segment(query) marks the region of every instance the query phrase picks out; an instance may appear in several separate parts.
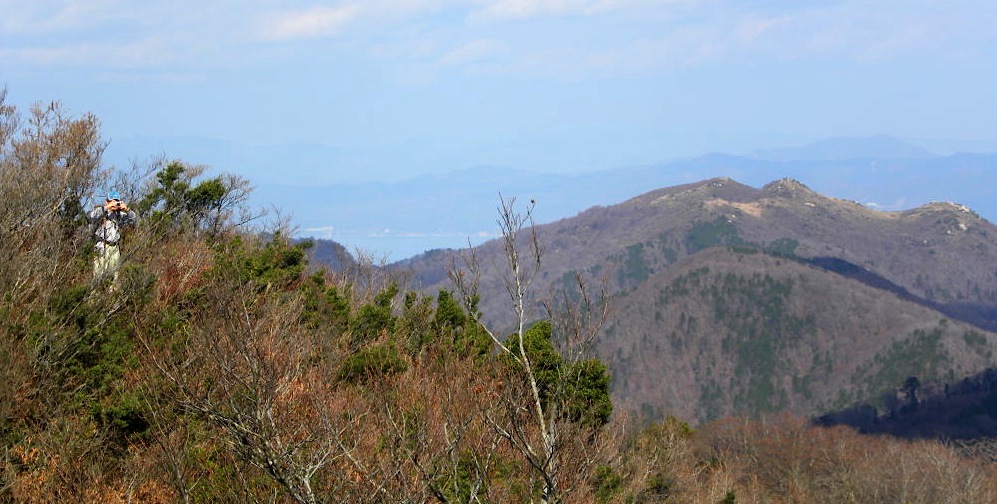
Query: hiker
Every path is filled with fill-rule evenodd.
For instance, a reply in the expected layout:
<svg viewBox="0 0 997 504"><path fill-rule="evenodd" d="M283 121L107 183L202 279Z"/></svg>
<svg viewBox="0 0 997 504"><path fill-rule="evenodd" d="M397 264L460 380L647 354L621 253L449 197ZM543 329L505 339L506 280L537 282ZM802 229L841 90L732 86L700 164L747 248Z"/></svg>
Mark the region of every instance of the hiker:
<svg viewBox="0 0 997 504"><path fill-rule="evenodd" d="M121 261L119 246L122 228L135 225L137 221L136 213L130 210L117 191L113 190L108 193L105 204L96 207L88 213L87 217L90 224L90 230L96 241L93 266L94 280L99 281L110 275L112 276L112 288L116 285Z"/></svg>

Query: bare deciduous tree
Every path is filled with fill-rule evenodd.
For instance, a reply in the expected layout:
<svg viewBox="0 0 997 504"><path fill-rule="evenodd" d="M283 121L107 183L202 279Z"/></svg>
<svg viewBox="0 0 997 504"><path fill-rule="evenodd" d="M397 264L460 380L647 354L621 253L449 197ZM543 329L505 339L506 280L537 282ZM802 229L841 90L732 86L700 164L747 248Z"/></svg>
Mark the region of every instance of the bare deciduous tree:
<svg viewBox="0 0 997 504"><path fill-rule="evenodd" d="M212 309L185 326L186 337L177 341L177 335L159 335L172 342L164 347L153 334L142 337L147 356L173 387L176 402L183 410L207 420L225 434L225 440L242 459L257 467L272 478L297 502L312 503L320 501L312 485L317 472L345 455L344 427L329 421L337 416L326 411L327 381L312 362L317 345L311 333L301 330L299 300L291 294L276 296L233 278L217 278L205 301Z"/></svg>
<svg viewBox="0 0 997 504"><path fill-rule="evenodd" d="M609 311L604 296L593 296L584 281L578 276L578 292L539 299L533 284L540 273L544 255L544 247L533 219L534 201L522 212L517 211L514 198L500 198L498 225L500 229L505 268L501 277L517 324L512 338L504 339L482 323L483 327L500 353L515 363L515 370L506 393L500 400L506 406L503 418L490 414L489 420L498 433L522 456L539 480L541 502L560 502L585 480L585 471L595 460L587 445L594 445L594 430L570 421L566 412L575 381L570 375L583 368L576 366L591 349L591 345ZM449 267L449 274L467 309L481 323L477 305L478 286L483 274L473 248L463 259L463 265L458 266L455 259ZM527 324L535 319L537 305L544 307L554 329L552 344L560 343L558 359L568 359L565 365L552 366L528 347ZM515 382L518 375L526 389L520 389ZM547 375L552 372L559 375L552 379Z"/></svg>
<svg viewBox="0 0 997 504"><path fill-rule="evenodd" d="M105 145L100 136L98 119L89 114L76 118L67 116L58 102L34 106L24 128L16 108L4 103L6 91L0 89L0 202L0 242L4 243L0 257L0 286L10 297L8 301L15 304L38 295L40 289L69 284L77 270L66 266L86 243L77 232L82 221L82 201L103 174L100 168L101 158Z"/></svg>

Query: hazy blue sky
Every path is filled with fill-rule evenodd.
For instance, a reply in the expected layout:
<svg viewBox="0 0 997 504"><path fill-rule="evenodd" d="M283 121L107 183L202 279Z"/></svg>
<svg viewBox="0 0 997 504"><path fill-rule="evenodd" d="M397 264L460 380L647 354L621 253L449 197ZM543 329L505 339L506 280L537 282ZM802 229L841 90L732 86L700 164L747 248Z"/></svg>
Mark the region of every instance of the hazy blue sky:
<svg viewBox="0 0 997 504"><path fill-rule="evenodd" d="M941 151L978 147L997 149L997 2L954 0L395 0L291 1L261 0L0 0L0 81L8 86L8 100L22 107L39 100L60 99L71 112L94 112L102 121L105 137L113 143L131 137L203 137L244 144L311 143L336 148L343 156L320 180L396 180L424 172L439 172L486 164L559 172L647 163L714 150L733 152L807 142L823 137L889 134Z"/></svg>

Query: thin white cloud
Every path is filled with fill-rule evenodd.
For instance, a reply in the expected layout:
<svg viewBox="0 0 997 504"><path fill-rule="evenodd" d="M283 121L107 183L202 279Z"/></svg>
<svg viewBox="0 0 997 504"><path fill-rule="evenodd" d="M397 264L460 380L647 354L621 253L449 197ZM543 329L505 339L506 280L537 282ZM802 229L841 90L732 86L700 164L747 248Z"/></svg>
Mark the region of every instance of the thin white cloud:
<svg viewBox="0 0 997 504"><path fill-rule="evenodd" d="M120 5L120 0L36 0L29 2L14 0L0 0L0 12L5 13L0 20L0 34L11 35L30 35L71 32L95 29L123 17L127 11L126 6Z"/></svg>
<svg viewBox="0 0 997 504"><path fill-rule="evenodd" d="M444 66L454 66L480 62L493 59L508 52L508 43L499 40L489 39L480 39L466 43L455 49L449 52L439 59L438 64Z"/></svg>
<svg viewBox="0 0 997 504"><path fill-rule="evenodd" d="M928 50L933 44L929 30L924 26L908 25L888 33L883 37L871 37L864 49L859 52L857 58L862 61L876 61L887 60L899 54L920 50Z"/></svg>
<svg viewBox="0 0 997 504"><path fill-rule="evenodd" d="M547 46L528 46L521 48L518 54L505 54L500 64L489 67L494 74L529 75L547 78L575 80L590 77L614 77L711 64L720 60L737 44L731 29L719 29L704 25L693 25L675 26L662 35L654 37L619 38L603 44L595 45L579 43L575 46L563 44Z"/></svg>
<svg viewBox="0 0 997 504"><path fill-rule="evenodd" d="M0 47L0 60L38 67L73 66L111 68L121 69L126 68L147 68L158 67L175 62L170 43L157 37L150 37L144 39L118 44L98 42L84 42L47 46L33 46L8 48Z"/></svg>
<svg viewBox="0 0 997 504"><path fill-rule="evenodd" d="M359 4L347 4L337 7L330 7L320 6L299 10L268 14L262 30L261 37L266 40L282 40L305 39L332 36L340 33L361 15L362 10Z"/></svg>
<svg viewBox="0 0 997 504"><path fill-rule="evenodd" d="M402 20L440 12L458 10L470 0L368 0L361 2L354 0L367 6L382 17Z"/></svg>
<svg viewBox="0 0 997 504"><path fill-rule="evenodd" d="M780 25L791 22L789 16L769 17L761 17L749 16L739 20L734 31L735 36L742 41L746 43L751 43L757 41L767 34L771 32Z"/></svg>
<svg viewBox="0 0 997 504"><path fill-rule="evenodd" d="M238 58L242 52L232 48L248 39L238 34L245 25L245 13L232 8L232 0L218 0L209 4L194 0L155 1L135 3L124 0L36 0L31 2L0 0L0 11L5 13L0 20L0 54L12 69L23 67L56 68L89 68L96 74L113 74L128 68L151 69L153 75L169 75L186 72L185 67L197 66L222 53L226 54L213 60L215 65L225 65Z"/></svg>
<svg viewBox="0 0 997 504"><path fill-rule="evenodd" d="M638 7L651 7L657 4L676 3L676 0L520 0L490 0L484 2L480 8L470 14L470 19L480 21L496 21L519 20L540 17L579 16L588 16L610 11Z"/></svg>
<svg viewBox="0 0 997 504"><path fill-rule="evenodd" d="M492 3L483 8L479 15L481 18L502 20L532 17L550 10L553 6L551 2L536 2L528 0L504 0Z"/></svg>
<svg viewBox="0 0 997 504"><path fill-rule="evenodd" d="M572 78L715 64L748 58L780 60L828 57L872 62L931 51L935 57L977 56L997 41L997 12L960 0L936 6L925 0L887 0L870 3L863 0L837 0L812 3L742 2L731 0L343 0L318 4L303 0L281 11L273 0L215 0L153 0L138 4L121 0L0 0L0 36L0 51L6 63L45 66L93 66L95 71L160 64L206 67L274 63L275 59L259 57L260 42L318 41L331 37L349 40L351 49L365 51L367 56L397 72L422 74L465 67L546 78L562 75ZM535 25L518 22L533 19L543 20Z"/></svg>
<svg viewBox="0 0 997 504"><path fill-rule="evenodd" d="M868 2L854 0L796 10L790 15L780 16L777 24L767 28L763 36L754 42L767 54L782 58L832 57L869 62L881 61L903 56L924 57L928 56L955 57L964 52L976 52L997 41L997 31L992 29L997 23L997 10L966 5L957 9L949 3L938 4L922 1L900 2L896 1Z"/></svg>

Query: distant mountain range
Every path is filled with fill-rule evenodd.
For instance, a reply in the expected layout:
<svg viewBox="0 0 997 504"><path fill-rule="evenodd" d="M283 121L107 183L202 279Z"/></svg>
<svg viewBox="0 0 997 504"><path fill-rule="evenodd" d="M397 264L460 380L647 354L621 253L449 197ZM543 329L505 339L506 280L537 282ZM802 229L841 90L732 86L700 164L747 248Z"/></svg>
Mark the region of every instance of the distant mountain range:
<svg viewBox="0 0 997 504"><path fill-rule="evenodd" d="M942 156L886 135L864 138L832 138L801 147L763 150L747 155L710 154L656 164L571 174L541 173L500 166L483 166L389 182L342 183L344 169L357 163L359 154L316 144L248 147L204 139L125 139L111 145L117 160L159 153L243 175L255 185L254 202L262 207L274 204L292 215L300 235L329 238L348 246L389 254L388 260L399 260L434 248L451 248L481 243L496 233L495 210L500 195L537 200L537 219L544 223L575 215L595 205L612 205L648 191L723 175L755 187L786 176L799 180L815 190L884 210L902 210L927 201L952 201L964 204L989 220L997 220L997 154L953 154Z"/></svg>
<svg viewBox="0 0 997 504"><path fill-rule="evenodd" d="M936 201L903 211L884 212L847 200L822 195L794 179L778 179L758 189L724 177L655 190L611 206L595 206L575 216L539 226L539 232L547 251L538 291L542 294L564 287L575 274L604 279L614 307L597 349L612 371L614 399L620 408L654 418L672 414L696 422L733 414L749 415L787 410L812 417L866 403L886 410L908 377L939 387L996 366L997 318L997 227L966 206ZM499 276L502 250L494 240L474 249L484 269L481 307L490 323L500 328L510 323ZM449 288L444 269L451 251L435 251L390 265L412 272L415 284L431 295L439 288Z"/></svg>

